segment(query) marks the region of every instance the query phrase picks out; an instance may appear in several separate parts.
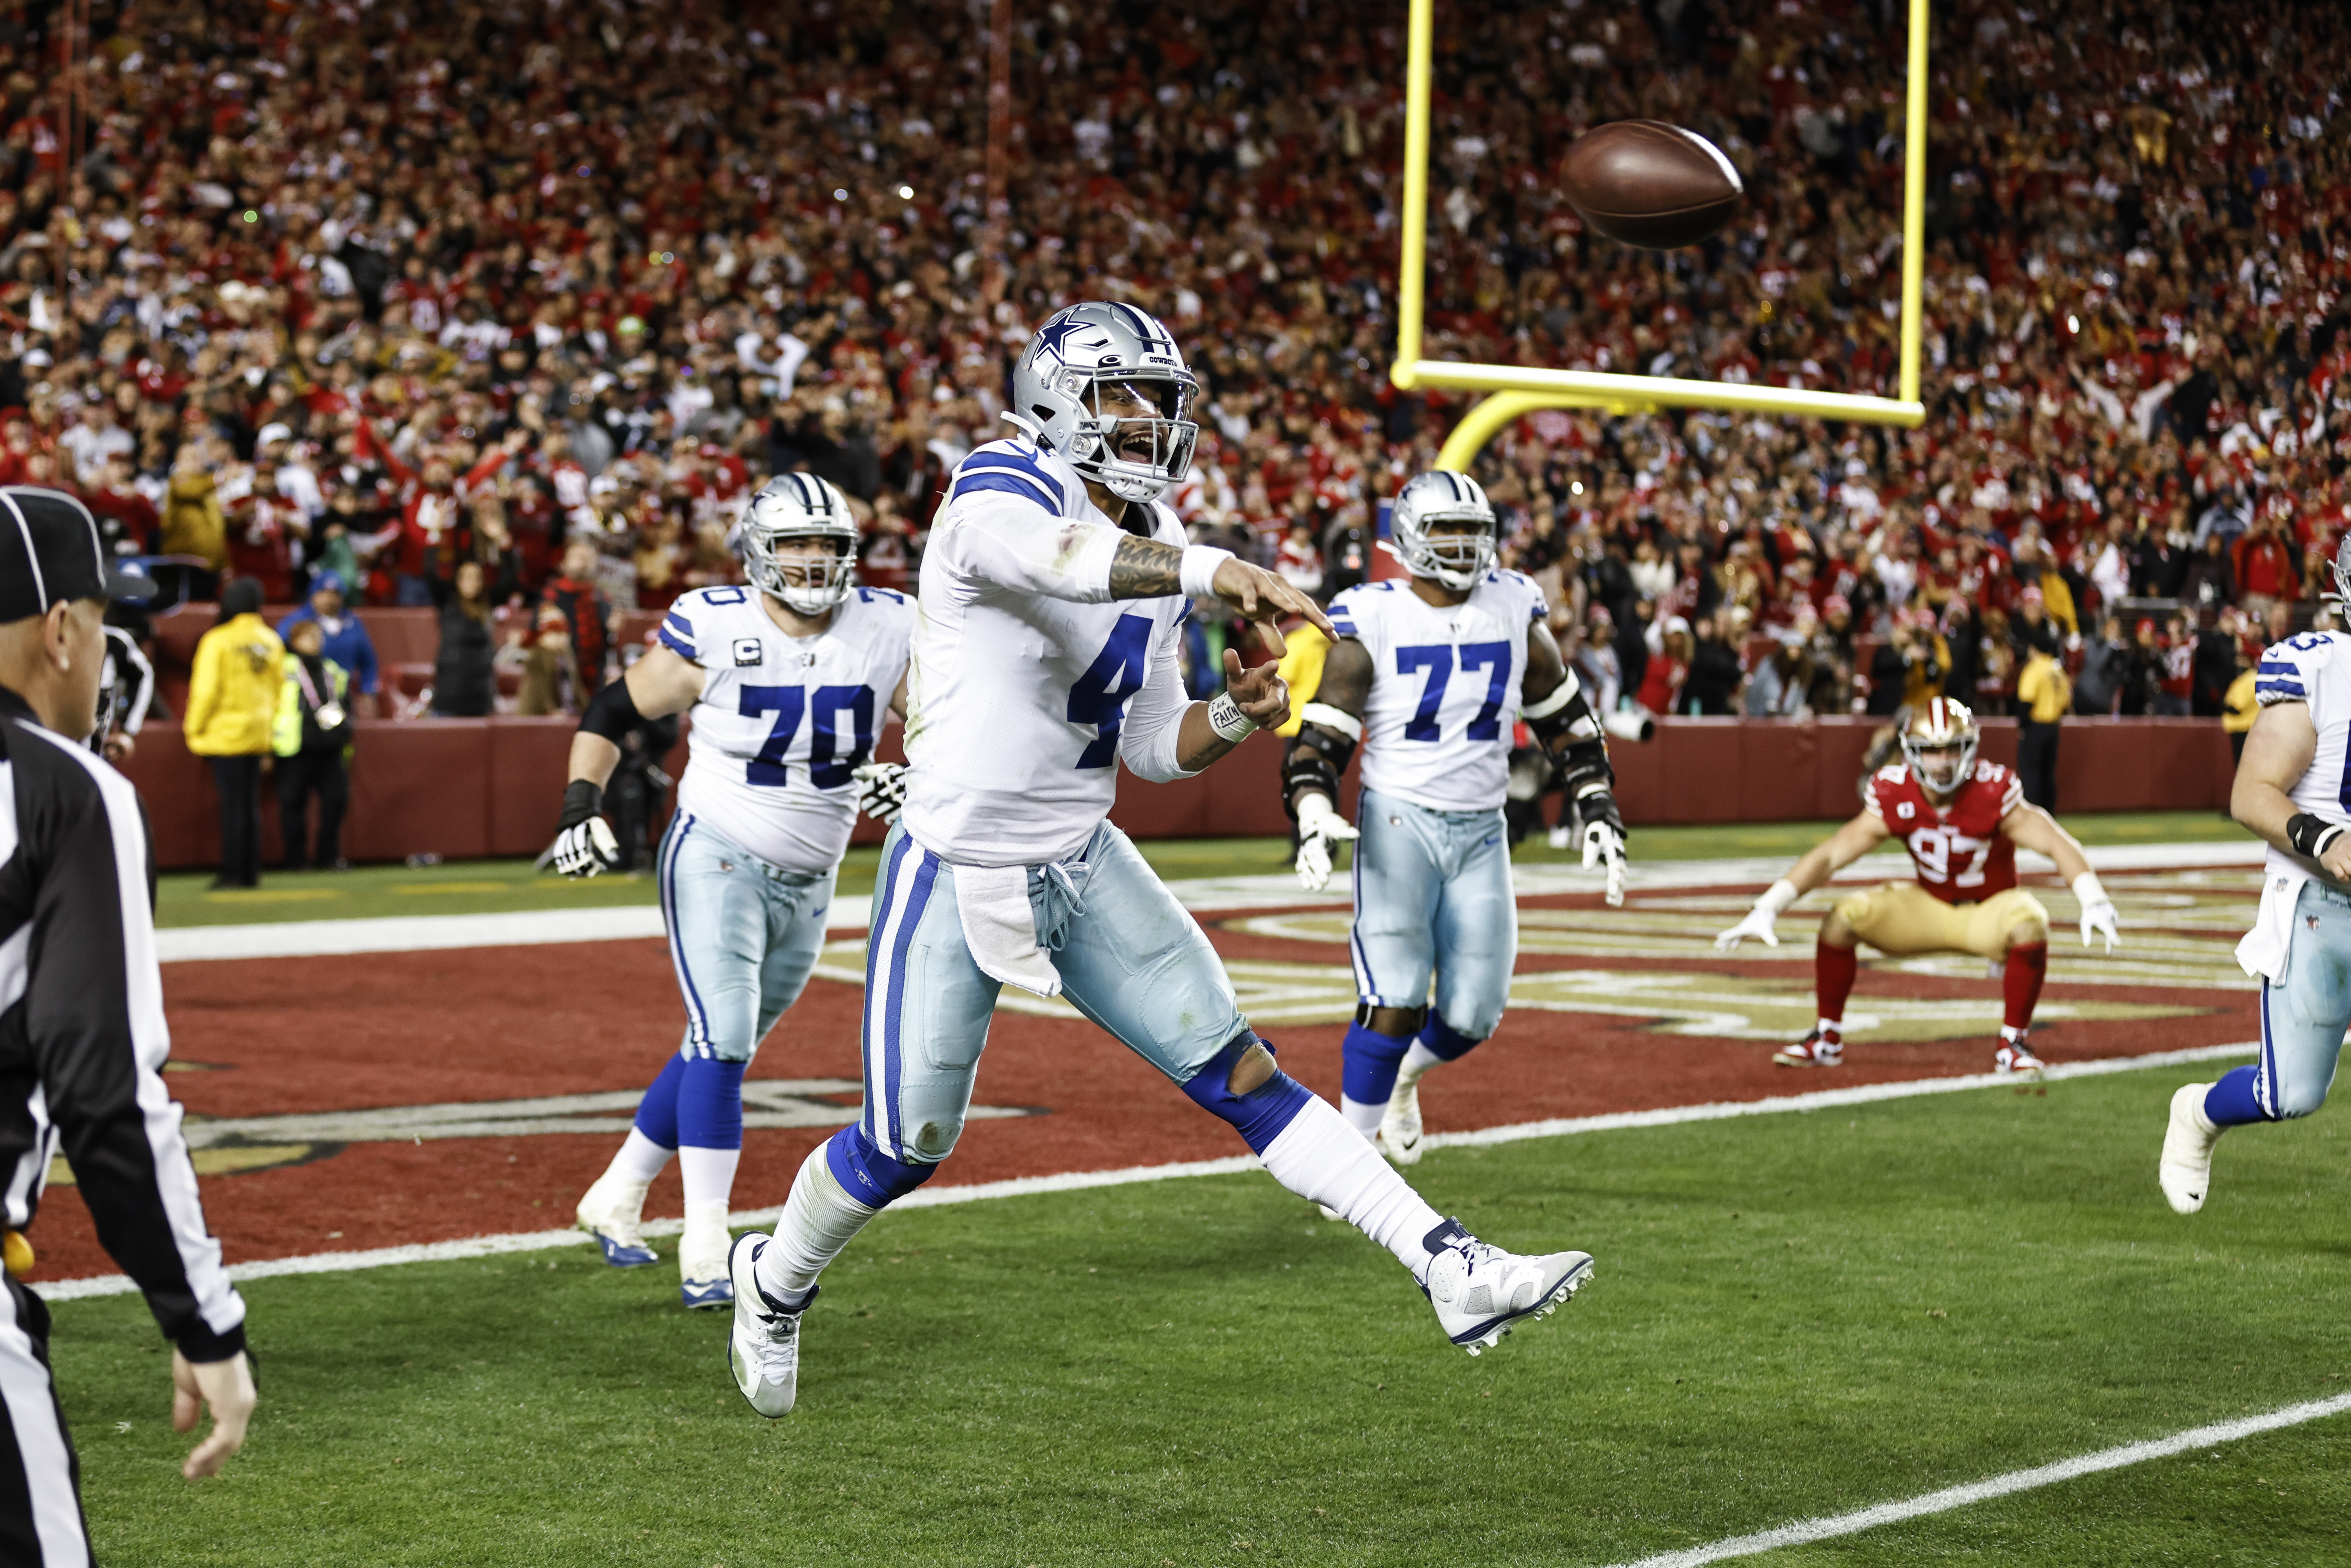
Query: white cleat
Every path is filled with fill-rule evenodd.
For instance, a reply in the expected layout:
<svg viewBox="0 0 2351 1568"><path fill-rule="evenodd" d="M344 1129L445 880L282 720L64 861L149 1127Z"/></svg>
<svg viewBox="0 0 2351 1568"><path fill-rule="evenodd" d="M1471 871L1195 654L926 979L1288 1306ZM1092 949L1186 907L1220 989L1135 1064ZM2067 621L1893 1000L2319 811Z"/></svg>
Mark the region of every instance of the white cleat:
<svg viewBox="0 0 2351 1568"><path fill-rule="evenodd" d="M1380 1153L1397 1166L1410 1166L1422 1158L1424 1125L1417 1093L1417 1082L1407 1083L1399 1081L1384 1111L1373 1142Z"/></svg>
<svg viewBox="0 0 2351 1568"><path fill-rule="evenodd" d="M756 1275L757 1260L771 1238L763 1232L748 1232L735 1241L727 1265L733 1293L733 1317L728 1351L729 1368L739 1391L757 1413L770 1419L781 1417L793 1408L796 1398L800 1323L807 1306L819 1292L813 1286L798 1312L779 1312L760 1291Z"/></svg>
<svg viewBox="0 0 2351 1568"><path fill-rule="evenodd" d="M723 1205L712 1203L707 1216L690 1213L677 1249L683 1304L690 1310L719 1310L729 1306L735 1298L730 1278L730 1234L725 1224Z"/></svg>
<svg viewBox="0 0 2351 1568"><path fill-rule="evenodd" d="M1995 1051L1994 1073L2037 1078L2043 1074L2046 1065L2030 1048L2022 1037L2011 1041L2004 1041Z"/></svg>
<svg viewBox="0 0 2351 1568"><path fill-rule="evenodd" d="M2199 1212L2209 1192L2211 1155L2221 1130L2207 1118L2201 1107L2211 1084L2193 1083L2177 1090L2169 1106L2168 1124L2158 1165L2158 1182L2172 1209L2181 1215Z"/></svg>
<svg viewBox="0 0 2351 1568"><path fill-rule="evenodd" d="M1588 1253L1572 1250L1537 1257L1519 1257L1484 1243L1468 1234L1458 1219L1448 1219L1425 1240L1434 1255L1423 1287L1448 1338L1474 1356L1495 1345L1520 1322L1541 1319L1568 1301L1593 1275L1593 1260Z"/></svg>
<svg viewBox="0 0 2351 1568"><path fill-rule="evenodd" d="M617 1268L639 1267L657 1261L657 1256L642 1235L642 1209L650 1183L626 1181L608 1172L593 1184L576 1207L576 1225L596 1239L608 1265Z"/></svg>

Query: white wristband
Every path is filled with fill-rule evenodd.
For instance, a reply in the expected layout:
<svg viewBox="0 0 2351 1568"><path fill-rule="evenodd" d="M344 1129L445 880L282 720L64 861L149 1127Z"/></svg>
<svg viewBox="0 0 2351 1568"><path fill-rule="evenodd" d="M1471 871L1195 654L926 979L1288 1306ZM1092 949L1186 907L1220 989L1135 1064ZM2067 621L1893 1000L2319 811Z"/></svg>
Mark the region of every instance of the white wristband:
<svg viewBox="0 0 2351 1568"><path fill-rule="evenodd" d="M2086 871L2072 880L2070 885L2079 904L2085 908L2097 903L2111 902L2094 871Z"/></svg>
<svg viewBox="0 0 2351 1568"><path fill-rule="evenodd" d="M1191 545L1183 549L1179 572L1179 580L1182 595L1189 600L1214 597L1213 579L1223 561L1234 559L1233 552L1207 546Z"/></svg>
<svg viewBox="0 0 2351 1568"><path fill-rule="evenodd" d="M1755 907L1768 912L1775 918L1795 902L1802 894L1789 880L1782 879L1773 883L1757 901Z"/></svg>
<svg viewBox="0 0 2351 1568"><path fill-rule="evenodd" d="M1226 741L1237 743L1244 739L1259 727L1242 712L1229 692L1221 692L1207 704L1207 719L1215 732Z"/></svg>

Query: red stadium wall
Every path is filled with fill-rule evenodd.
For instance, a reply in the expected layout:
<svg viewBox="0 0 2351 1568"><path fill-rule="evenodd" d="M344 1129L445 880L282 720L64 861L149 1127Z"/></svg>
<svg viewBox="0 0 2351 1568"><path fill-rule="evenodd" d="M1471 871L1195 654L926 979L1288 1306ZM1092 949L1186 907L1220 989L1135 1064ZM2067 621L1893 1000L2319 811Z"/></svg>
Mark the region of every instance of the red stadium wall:
<svg viewBox="0 0 2351 1568"><path fill-rule="evenodd" d="M503 718L360 722L345 844L353 861L394 860L423 852L453 858L537 855L554 836L572 718ZM1843 818L1858 810L1855 779L1876 721L1666 720L1650 745L1613 747L1625 816L1632 825ZM2226 737L2212 720L2109 719L2066 722L2057 767L2060 811L2216 810L2225 802L2232 770ZM1288 831L1278 797L1279 746L1258 737L1229 759L1190 780L1157 786L1123 776L1113 820L1135 837L1249 836ZM183 748L175 727L150 726L127 772L142 790L153 823L158 863L168 870L208 866L216 860L216 800L208 768ZM2018 733L2012 721L1987 720L1984 756L2012 763ZM265 852L273 862L278 852L274 800L265 780ZM857 841L879 841L880 827L861 818ZM674 777L684 765L683 743L668 762ZM882 747L884 757L899 756L894 731Z"/></svg>

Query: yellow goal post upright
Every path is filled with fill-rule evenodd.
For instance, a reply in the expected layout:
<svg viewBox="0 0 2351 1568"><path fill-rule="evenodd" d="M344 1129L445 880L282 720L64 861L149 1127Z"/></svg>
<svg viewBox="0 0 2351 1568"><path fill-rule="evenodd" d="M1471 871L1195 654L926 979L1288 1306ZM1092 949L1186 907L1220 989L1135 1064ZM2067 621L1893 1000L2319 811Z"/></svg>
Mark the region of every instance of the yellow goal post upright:
<svg viewBox="0 0 2351 1568"><path fill-rule="evenodd" d="M1708 381L1436 360L1423 357L1434 0L1410 0L1405 162L1398 301L1398 348L1390 380L1402 391L1430 387L1488 393L1459 422L1440 451L1439 466L1460 472L1502 428L1523 414L1543 408L1590 407L1623 413L1674 408L1700 408L1917 427L1926 415L1919 398L1928 91L1928 0L1909 0L1897 398Z"/></svg>

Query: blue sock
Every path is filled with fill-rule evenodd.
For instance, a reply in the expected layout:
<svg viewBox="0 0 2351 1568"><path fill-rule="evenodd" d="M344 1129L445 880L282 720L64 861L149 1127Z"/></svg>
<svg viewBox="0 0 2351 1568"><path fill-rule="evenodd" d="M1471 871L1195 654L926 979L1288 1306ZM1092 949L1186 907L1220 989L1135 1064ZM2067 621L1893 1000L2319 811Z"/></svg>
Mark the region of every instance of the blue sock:
<svg viewBox="0 0 2351 1568"><path fill-rule="evenodd" d="M634 1117L635 1126L644 1136L664 1148L674 1149L679 1146L678 1107L679 1087L687 1060L680 1054L673 1054L643 1095Z"/></svg>
<svg viewBox="0 0 2351 1568"><path fill-rule="evenodd" d="M937 1170L937 1164L914 1165L903 1163L885 1154L867 1136L861 1124L853 1124L835 1134L825 1145L827 1165L839 1186L854 1201L874 1208L880 1208L924 1184Z"/></svg>
<svg viewBox="0 0 2351 1568"><path fill-rule="evenodd" d="M748 1063L698 1057L687 1059L676 1093L675 1111L680 1146L716 1149L739 1149L742 1142L743 1123L741 1084Z"/></svg>
<svg viewBox="0 0 2351 1568"><path fill-rule="evenodd" d="M1444 1061L1454 1061L1481 1042L1459 1033L1446 1023L1432 1007L1417 1041L1430 1053Z"/></svg>
<svg viewBox="0 0 2351 1568"><path fill-rule="evenodd" d="M1392 1093L1400 1064L1411 1042L1411 1037L1381 1034L1358 1022L1351 1024L1343 1042L1343 1092L1346 1098L1359 1104L1384 1105Z"/></svg>
<svg viewBox="0 0 2351 1568"><path fill-rule="evenodd" d="M2262 1109L2254 1094L2259 1068L2245 1065L2226 1072L2208 1092L2203 1107L2206 1116L2218 1126L2240 1125L2272 1120Z"/></svg>

